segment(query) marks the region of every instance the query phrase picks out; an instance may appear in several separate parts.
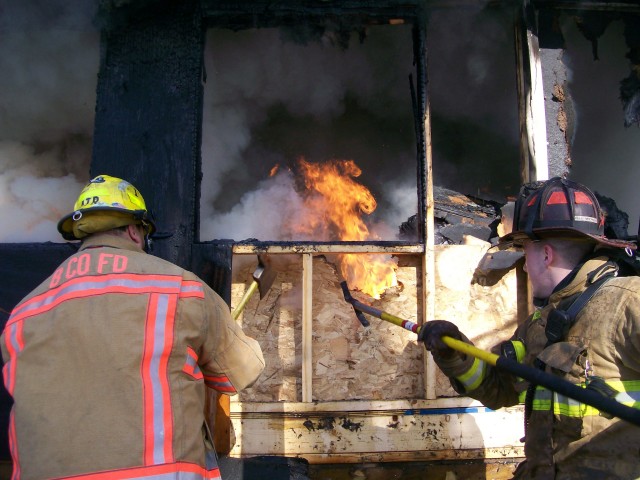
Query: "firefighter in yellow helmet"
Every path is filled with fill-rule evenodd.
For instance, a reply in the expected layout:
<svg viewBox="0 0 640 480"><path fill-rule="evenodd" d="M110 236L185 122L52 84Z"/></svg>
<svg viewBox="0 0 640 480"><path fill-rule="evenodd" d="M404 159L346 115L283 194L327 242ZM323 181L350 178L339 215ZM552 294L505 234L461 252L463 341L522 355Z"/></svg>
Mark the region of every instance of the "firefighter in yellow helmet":
<svg viewBox="0 0 640 480"><path fill-rule="evenodd" d="M195 274L144 252L144 239L156 229L141 194L130 182L106 175L98 175L82 191L71 213L63 218L57 226L66 240L81 239L79 250L60 265L56 271L14 308L1 337L5 387L14 399L9 431L14 477L29 480L72 477L77 480L93 478L131 479L162 478L218 479L220 475L204 415L206 387L231 396L256 381L265 366L260 346L255 340L245 335L230 314L228 305Z"/></svg>
<svg viewBox="0 0 640 480"><path fill-rule="evenodd" d="M634 256L635 245L627 241L606 238L604 234L604 215L595 195L583 185L561 178L553 178L547 181L524 185L516 202L512 231L501 238L503 244L511 243L524 251L525 267L534 294L535 311L515 332L510 341L497 345L494 351L531 367L546 371L574 384L588 388L635 408L640 408L640 277L636 275L621 276L622 259ZM561 394L527 382L471 356L466 356L448 347L440 338L447 336L471 343L452 322L438 320L425 323L418 336L457 392L476 399L493 409L525 403L525 460L517 467L514 479L613 479L626 480L640 478L640 428Z"/></svg>
<svg viewBox="0 0 640 480"><path fill-rule="evenodd" d="M155 225L147 209L144 199L138 190L127 181L107 175L99 175L90 181L81 192L74 206L74 211L62 218L58 224L58 229L65 240L79 240L90 234L125 226L131 224L141 224L147 236L155 232Z"/></svg>

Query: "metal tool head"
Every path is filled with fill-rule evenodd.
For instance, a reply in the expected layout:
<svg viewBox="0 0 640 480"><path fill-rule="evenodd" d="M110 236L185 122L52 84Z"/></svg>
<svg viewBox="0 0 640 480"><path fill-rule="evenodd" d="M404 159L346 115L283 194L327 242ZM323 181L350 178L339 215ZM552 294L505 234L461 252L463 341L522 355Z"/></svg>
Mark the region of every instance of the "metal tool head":
<svg viewBox="0 0 640 480"><path fill-rule="evenodd" d="M344 298L348 303L352 303L353 298L349 289L346 281L342 281L341 280L340 285L342 289Z"/></svg>
<svg viewBox="0 0 640 480"><path fill-rule="evenodd" d="M367 320L362 311L358 310L354 304L355 300L351 294L346 281L341 281L340 285L342 289L344 298L346 301L352 305L357 318L361 324L364 328L370 327L370 322Z"/></svg>
<svg viewBox="0 0 640 480"><path fill-rule="evenodd" d="M260 298L263 298L269 291L277 275L277 271L273 269L271 258L265 254L258 254L258 266L253 274L253 278L257 283L260 294Z"/></svg>

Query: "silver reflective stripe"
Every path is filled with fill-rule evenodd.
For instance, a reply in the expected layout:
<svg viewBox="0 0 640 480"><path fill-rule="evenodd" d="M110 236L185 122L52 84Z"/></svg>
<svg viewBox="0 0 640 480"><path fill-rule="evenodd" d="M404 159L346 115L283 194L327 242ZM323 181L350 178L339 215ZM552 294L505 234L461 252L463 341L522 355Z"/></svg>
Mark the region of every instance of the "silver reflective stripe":
<svg viewBox="0 0 640 480"><path fill-rule="evenodd" d="M152 387L153 407L153 423L155 439L153 449L153 458L155 464L161 464L170 459L165 459L165 436L164 411L165 405L170 400L164 398L161 380L161 370L160 363L165 347L165 329L167 318L167 309L168 299L167 295L158 295L157 300L156 308L155 328L153 333L154 337L153 354L150 362L149 373Z"/></svg>
<svg viewBox="0 0 640 480"><path fill-rule="evenodd" d="M455 378L462 383L467 391L471 391L476 389L481 383L484 378L484 374L486 366L486 363L482 360L475 358L472 367L468 371L461 375Z"/></svg>

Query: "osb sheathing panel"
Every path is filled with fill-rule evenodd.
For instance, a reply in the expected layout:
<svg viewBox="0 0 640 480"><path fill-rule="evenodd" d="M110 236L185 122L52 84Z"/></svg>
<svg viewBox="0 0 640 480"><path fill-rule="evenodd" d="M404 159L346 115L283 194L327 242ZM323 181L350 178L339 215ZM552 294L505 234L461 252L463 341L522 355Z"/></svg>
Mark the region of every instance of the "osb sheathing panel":
<svg viewBox="0 0 640 480"><path fill-rule="evenodd" d="M387 400L423 398L423 348L416 343L415 334L369 315L370 327L364 328L357 319L351 306L344 299L333 259L319 255L313 257L313 283L312 398L319 401L362 400ZM265 370L254 386L235 397L235 401L252 402L301 401L302 341L302 260L298 255L279 255L276 260L277 277L268 293L261 300L257 292L249 301L239 319L245 332L260 342L266 362ZM481 348L488 348L500 338L507 338L515 326L515 277L512 272L494 287L471 285L472 274L485 249L480 246L444 246L436 249L436 317L452 320ZM418 256L402 255L395 258L398 262L398 286L387 290L379 301L356 291L351 292L357 299L398 317L418 323L422 322L422 259ZM257 263L254 258L235 256L234 261L232 292L232 310L251 283ZM446 378L438 371L436 392L438 396L456 396Z"/></svg>
<svg viewBox="0 0 640 480"><path fill-rule="evenodd" d="M472 283L473 274L488 246L482 245L451 245L449 246L436 246L435 253L436 294L435 309L437 318L452 321L478 348L489 350L500 342L509 338L517 326L517 286L515 270L511 270L495 286L487 287ZM437 369L436 396L453 396L457 395L444 375Z"/></svg>

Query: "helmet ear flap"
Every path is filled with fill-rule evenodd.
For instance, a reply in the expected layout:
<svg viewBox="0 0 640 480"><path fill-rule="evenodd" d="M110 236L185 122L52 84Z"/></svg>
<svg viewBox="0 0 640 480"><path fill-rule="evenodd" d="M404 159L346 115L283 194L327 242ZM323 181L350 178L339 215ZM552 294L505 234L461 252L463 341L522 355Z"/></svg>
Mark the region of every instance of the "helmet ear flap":
<svg viewBox="0 0 640 480"><path fill-rule="evenodd" d="M141 222L145 230L147 236L151 236L156 230L155 223L155 219L152 210L145 210L142 214Z"/></svg>

